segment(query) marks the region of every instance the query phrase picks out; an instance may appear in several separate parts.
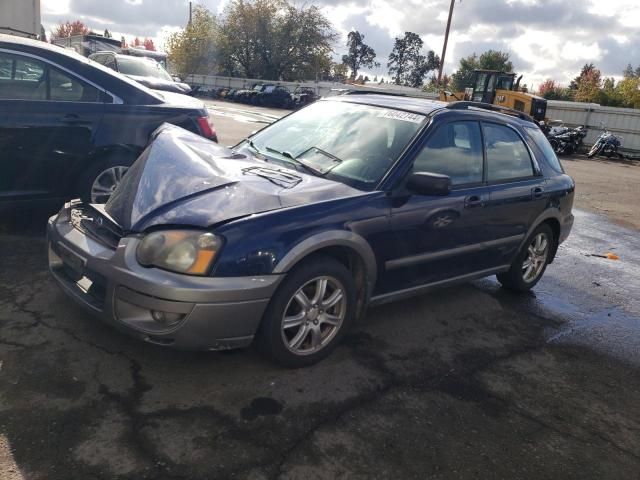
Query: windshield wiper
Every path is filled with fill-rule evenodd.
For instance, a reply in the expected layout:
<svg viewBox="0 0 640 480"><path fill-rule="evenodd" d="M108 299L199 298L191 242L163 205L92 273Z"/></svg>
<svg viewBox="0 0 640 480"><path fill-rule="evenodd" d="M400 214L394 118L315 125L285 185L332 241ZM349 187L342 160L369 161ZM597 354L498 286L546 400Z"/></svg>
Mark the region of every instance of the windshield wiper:
<svg viewBox="0 0 640 480"><path fill-rule="evenodd" d="M265 150L269 151L269 152L277 154L287 159L291 160L291 164L295 165L299 165L309 172L315 176L322 176L323 174L321 171L317 170L294 157L290 152L286 151L280 151L271 147L265 146Z"/></svg>

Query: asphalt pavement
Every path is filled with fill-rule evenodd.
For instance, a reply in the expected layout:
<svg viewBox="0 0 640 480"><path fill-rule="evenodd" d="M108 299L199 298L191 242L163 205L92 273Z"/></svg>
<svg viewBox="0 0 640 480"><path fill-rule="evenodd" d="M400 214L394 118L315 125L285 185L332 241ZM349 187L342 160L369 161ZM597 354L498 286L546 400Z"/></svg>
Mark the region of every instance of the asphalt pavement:
<svg viewBox="0 0 640 480"><path fill-rule="evenodd" d="M471 479L638 479L640 468L640 240L638 232L610 224L604 217L577 210L574 231L534 291L526 295L510 294L490 278L369 310L331 357L311 368L290 371L275 366L251 348L240 351L195 353L178 352L135 341L90 317L58 289L46 270L45 213L15 212L11 220L4 219L0 235L0 478L14 479L301 479L368 478ZM229 130L217 123L222 142L232 143L261 124L257 115L228 111ZM597 257L608 252L617 253L619 261ZM233 115L250 117L251 121L241 122Z"/></svg>

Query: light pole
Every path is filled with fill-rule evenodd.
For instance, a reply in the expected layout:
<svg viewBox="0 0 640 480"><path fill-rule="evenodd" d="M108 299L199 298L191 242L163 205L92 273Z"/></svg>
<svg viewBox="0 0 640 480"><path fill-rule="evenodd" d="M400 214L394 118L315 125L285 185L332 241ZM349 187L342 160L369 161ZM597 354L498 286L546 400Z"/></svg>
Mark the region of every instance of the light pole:
<svg viewBox="0 0 640 480"><path fill-rule="evenodd" d="M448 18L445 35L443 49L440 61L438 77L437 84L440 85L447 47L448 40L453 12L455 0L451 0Z"/></svg>

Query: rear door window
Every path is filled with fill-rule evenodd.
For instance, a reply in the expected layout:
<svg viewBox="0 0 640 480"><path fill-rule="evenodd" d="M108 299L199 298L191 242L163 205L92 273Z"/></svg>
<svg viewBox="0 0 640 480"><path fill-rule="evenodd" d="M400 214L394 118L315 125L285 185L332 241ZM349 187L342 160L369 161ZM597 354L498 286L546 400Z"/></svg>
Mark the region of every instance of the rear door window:
<svg viewBox="0 0 640 480"><path fill-rule="evenodd" d="M0 99L21 100L46 101L101 102L101 95L99 90L70 74L57 69L42 61L19 55L4 53L0 52Z"/></svg>
<svg viewBox="0 0 640 480"><path fill-rule="evenodd" d="M558 173L565 173L558 158L544 133L536 126L532 126L530 127L525 127L527 133L531 136L548 163L551 167L554 170Z"/></svg>
<svg viewBox="0 0 640 480"><path fill-rule="evenodd" d="M27 100L47 100L46 66L43 62L27 57L0 52L0 99Z"/></svg>
<svg viewBox="0 0 640 480"><path fill-rule="evenodd" d="M487 178L489 182L500 182L529 177L533 176L534 172L531 157L527 147L522 139L515 130L506 126L492 123L483 123L483 130L484 134L487 163Z"/></svg>

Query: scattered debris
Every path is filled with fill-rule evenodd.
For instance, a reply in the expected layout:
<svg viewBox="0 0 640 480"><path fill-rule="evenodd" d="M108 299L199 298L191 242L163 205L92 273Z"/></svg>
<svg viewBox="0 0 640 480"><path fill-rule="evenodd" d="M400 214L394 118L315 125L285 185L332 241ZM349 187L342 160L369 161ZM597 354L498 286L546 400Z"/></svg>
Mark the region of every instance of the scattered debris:
<svg viewBox="0 0 640 480"><path fill-rule="evenodd" d="M587 256L609 259L610 260L619 260L620 258L619 256L611 252L608 252L603 255L601 254L588 254Z"/></svg>

